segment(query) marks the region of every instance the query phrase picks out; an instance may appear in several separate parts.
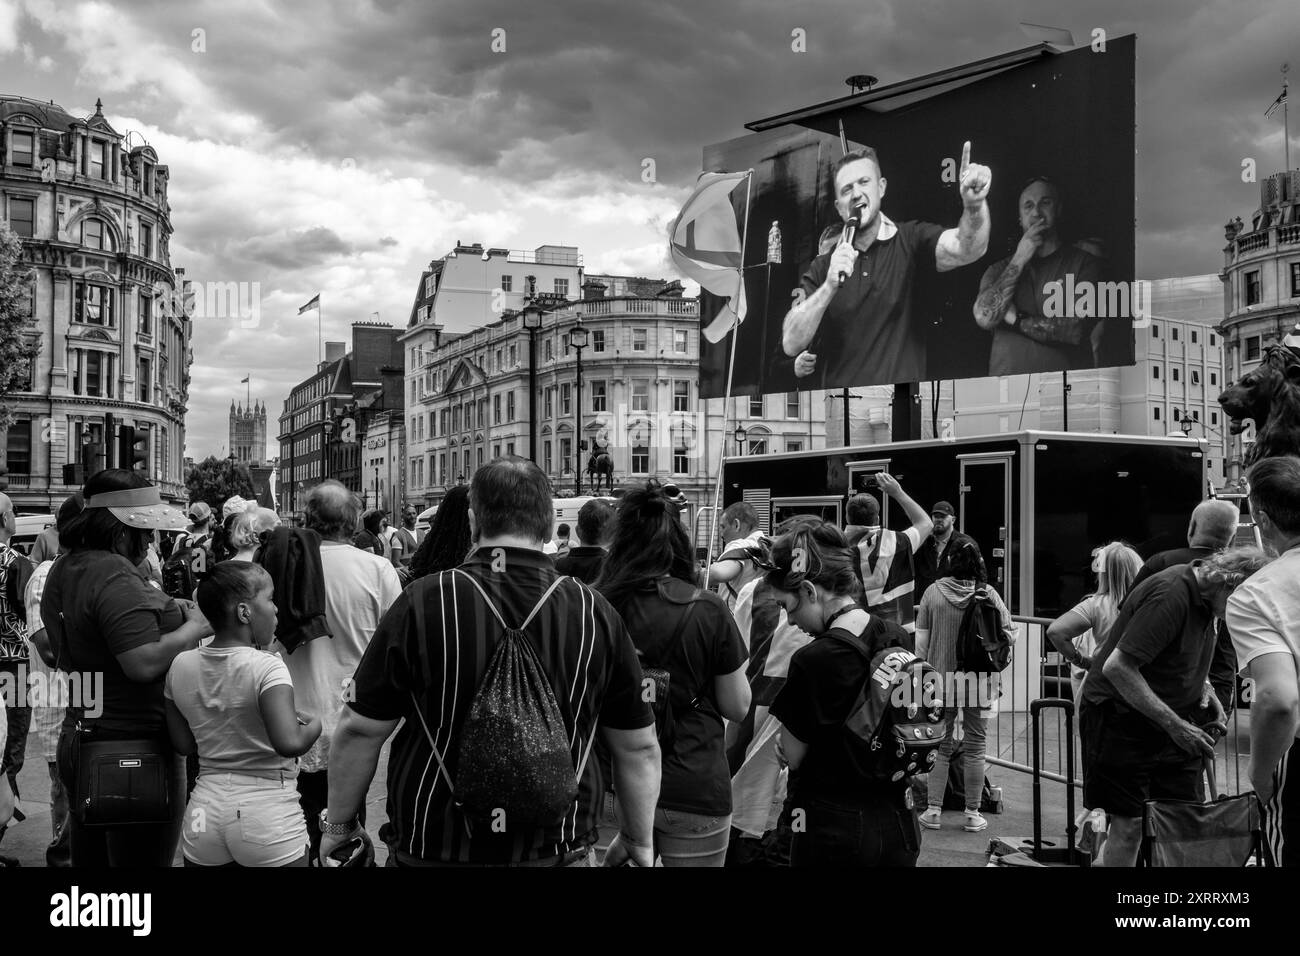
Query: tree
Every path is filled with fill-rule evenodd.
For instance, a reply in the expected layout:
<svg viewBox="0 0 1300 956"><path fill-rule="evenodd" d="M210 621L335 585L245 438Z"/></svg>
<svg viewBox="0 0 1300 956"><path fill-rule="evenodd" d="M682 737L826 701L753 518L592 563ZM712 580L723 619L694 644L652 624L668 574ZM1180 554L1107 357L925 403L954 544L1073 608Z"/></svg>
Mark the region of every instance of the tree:
<svg viewBox="0 0 1300 956"><path fill-rule="evenodd" d="M247 466L227 458L209 457L195 464L185 481L191 503L203 501L209 504L220 521L222 505L234 494L251 500L255 495L252 479Z"/></svg>
<svg viewBox="0 0 1300 956"><path fill-rule="evenodd" d="M30 308L31 299L30 270L22 264L22 241L6 224L0 220L0 431L7 430L14 418L8 399L14 391L30 389L33 365L41 346L41 337L32 320Z"/></svg>

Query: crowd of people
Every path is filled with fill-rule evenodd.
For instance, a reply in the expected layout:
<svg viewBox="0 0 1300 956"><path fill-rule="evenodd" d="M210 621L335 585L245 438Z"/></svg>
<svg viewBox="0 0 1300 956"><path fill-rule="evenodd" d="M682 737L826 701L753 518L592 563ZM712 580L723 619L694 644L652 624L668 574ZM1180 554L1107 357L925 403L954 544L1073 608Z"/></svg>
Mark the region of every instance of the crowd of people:
<svg viewBox="0 0 1300 956"><path fill-rule="evenodd" d="M919 859L922 831L943 828L948 781L959 791L963 832L985 830L986 727L998 708L998 666L972 664L971 629L990 647L1011 648L1018 630L987 573L978 543L959 531L947 500L925 510L883 471L873 485L906 515L904 531L881 526L881 499L867 492L849 498L845 527L798 515L766 534L752 505L737 501L718 517L719 554L703 572L680 514L680 494L651 482L584 504L573 527L555 528L550 483L532 462L504 457L477 469L470 486L450 489L421 539L410 507L395 528L334 480L309 491L301 526L281 525L275 513L239 498L174 509L138 474L102 470L65 503L28 560L11 547L13 504L0 494L0 670L12 683L51 674L94 675L100 692L59 708L4 701L0 819L13 811L31 733L40 741L51 777L51 866L171 866L179 850L185 866L363 866L375 859L365 800L387 743L386 819L377 830L391 866L911 866ZM1250 780L1264 807L1269 862L1291 866L1300 854L1287 838L1300 820L1300 784L1290 784L1290 751L1300 724L1300 458L1260 461L1249 473L1251 512L1267 549L1231 547L1239 516L1233 504L1206 500L1191 515L1187 548L1143 559L1121 540L1093 551L1097 589L1047 627L1046 639L1068 662L1082 741L1084 804L1109 816L1104 866L1136 862L1146 799L1203 799L1202 769L1235 701L1238 673L1253 681ZM943 679L920 745L880 747L895 712L917 712L874 690L913 668Z"/></svg>

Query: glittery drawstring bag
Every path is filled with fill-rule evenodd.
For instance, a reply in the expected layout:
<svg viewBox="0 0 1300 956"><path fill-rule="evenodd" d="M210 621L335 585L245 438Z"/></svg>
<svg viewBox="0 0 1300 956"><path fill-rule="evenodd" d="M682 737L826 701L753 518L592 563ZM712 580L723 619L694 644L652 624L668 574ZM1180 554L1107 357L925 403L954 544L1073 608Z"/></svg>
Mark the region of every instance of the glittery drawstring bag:
<svg viewBox="0 0 1300 956"><path fill-rule="evenodd" d="M472 824L513 827L558 827L578 797L578 785L595 735L593 731L576 772L572 760L569 736L549 680L525 630L545 603L566 578L557 578L518 628L508 627L493 601L472 576L454 570L473 584L504 632L489 662L462 726L457 754L457 780L453 783L426 723L424 730L456 803Z"/></svg>

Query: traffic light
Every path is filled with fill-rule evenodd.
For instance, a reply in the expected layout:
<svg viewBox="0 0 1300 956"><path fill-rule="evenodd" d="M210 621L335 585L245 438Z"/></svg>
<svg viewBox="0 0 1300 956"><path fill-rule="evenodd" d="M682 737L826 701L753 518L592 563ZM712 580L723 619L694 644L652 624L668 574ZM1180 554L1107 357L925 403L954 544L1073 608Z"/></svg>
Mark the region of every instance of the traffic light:
<svg viewBox="0 0 1300 956"><path fill-rule="evenodd" d="M129 459L129 468L143 477L148 478L150 473L150 432L146 429L140 429L135 431Z"/></svg>

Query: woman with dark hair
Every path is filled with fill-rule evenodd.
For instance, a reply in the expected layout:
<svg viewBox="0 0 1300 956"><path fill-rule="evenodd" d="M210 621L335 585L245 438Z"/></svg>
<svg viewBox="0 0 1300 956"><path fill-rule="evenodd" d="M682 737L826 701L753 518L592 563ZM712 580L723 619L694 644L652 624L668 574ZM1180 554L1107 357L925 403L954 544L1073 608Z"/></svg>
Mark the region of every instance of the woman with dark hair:
<svg viewBox="0 0 1300 956"><path fill-rule="evenodd" d="M67 551L50 569L40 608L57 666L83 687L100 689L96 706L68 706L58 749L58 767L71 804L71 861L73 866L170 866L175 853L185 801L184 764L173 751L165 725L164 678L173 659L213 632L193 602L174 599L149 584L139 567L154 530L182 530L188 523L183 513L162 503L157 488L129 470L109 469L94 475L84 487L85 509L60 528L60 544ZM93 749L99 762L112 765L112 754L119 752L143 763L160 762L167 772L157 788L149 780L114 781L115 788L130 787L137 803L129 809L97 805L91 778L96 766L83 758Z"/></svg>
<svg viewBox="0 0 1300 956"><path fill-rule="evenodd" d="M648 486L629 491L620 502L613 540L596 587L622 616L644 665L667 672L667 701L660 715L662 775L654 826L655 848L667 867L721 867L725 860L731 821L731 777L725 754L723 718L739 722L748 714L751 694L746 675L747 653L731 614L718 596L696 587L692 546L679 516L678 506L657 488Z"/></svg>
<svg viewBox="0 0 1300 956"><path fill-rule="evenodd" d="M353 540L354 545L363 550L369 550L381 557L385 556L384 547L380 536L382 531L384 519L384 512L379 509L372 509L365 512L362 516L362 530L357 532Z"/></svg>
<svg viewBox="0 0 1300 956"><path fill-rule="evenodd" d="M928 587L922 596L916 620L917 654L927 659L944 679L946 735L929 776L928 807L920 816L920 824L929 829L939 829L954 743L953 730L960 711L963 731L962 754L965 803L964 831L979 832L989 825L980 812L986 765L986 719L991 716L999 695L1000 674L959 672L958 647L961 625L966 610L977 596L993 604L1009 640L1014 643L1017 631L997 591L977 580L983 565L977 546L968 541L960 543L949 559L949 574Z"/></svg>
<svg viewBox="0 0 1300 956"><path fill-rule="evenodd" d="M457 485L448 490L434 516L429 529L417 548L410 563L409 574L404 583L408 583L426 575L452 569L464 562L472 547L472 534L469 512L469 485Z"/></svg>
<svg viewBox="0 0 1300 956"><path fill-rule="evenodd" d="M791 847L791 866L914 866L919 855L920 836L909 798L908 779L887 780L866 776L853 759L844 724L870 672L871 660L885 647L911 647L911 636L898 625L873 616L860 606L852 551L840 529L828 522L805 522L784 534L774 543L766 582L791 622L815 637L791 657L787 679L770 710L783 724L778 739L778 756L790 769L787 806L804 811L803 827L795 827Z"/></svg>

